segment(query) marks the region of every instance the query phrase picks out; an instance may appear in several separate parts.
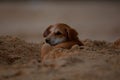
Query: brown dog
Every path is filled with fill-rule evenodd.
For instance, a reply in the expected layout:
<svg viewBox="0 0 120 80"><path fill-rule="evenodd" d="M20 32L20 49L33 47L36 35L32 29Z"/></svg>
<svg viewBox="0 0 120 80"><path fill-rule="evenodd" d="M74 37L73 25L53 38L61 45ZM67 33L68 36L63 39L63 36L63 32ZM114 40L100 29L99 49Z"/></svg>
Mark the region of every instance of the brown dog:
<svg viewBox="0 0 120 80"><path fill-rule="evenodd" d="M83 46L83 44L79 39L77 36L78 34L76 31L67 25L62 23L58 23L58 24L51 25L47 28L43 34L43 35L45 39L46 43L44 44L43 45L41 49L41 58L43 59L45 55L49 53L49 51L53 48L51 47L60 48L70 49L73 45L78 44L79 46Z"/></svg>

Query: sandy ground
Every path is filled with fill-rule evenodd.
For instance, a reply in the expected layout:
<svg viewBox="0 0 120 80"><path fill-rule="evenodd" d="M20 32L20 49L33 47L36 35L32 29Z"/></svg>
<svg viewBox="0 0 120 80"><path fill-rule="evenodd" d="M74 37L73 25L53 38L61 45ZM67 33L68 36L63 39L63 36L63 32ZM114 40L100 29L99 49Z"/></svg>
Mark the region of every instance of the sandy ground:
<svg viewBox="0 0 120 80"><path fill-rule="evenodd" d="M64 49L53 49L46 58L46 59L43 65L41 62L40 57L40 48L42 44L29 43L16 37L10 36L0 36L0 80L120 80L120 39L119 39L112 43L104 41L93 41L88 39L84 40L83 39L84 46L80 46L82 47L76 45L71 48L70 50Z"/></svg>
<svg viewBox="0 0 120 80"><path fill-rule="evenodd" d="M60 2L55 2L23 3L0 3L0 80L120 80L120 37L119 39L120 33L120 6L120 2L106 2L72 2L70 3L66 2L58 3ZM76 45L69 50L65 49L54 49L46 56L46 60L42 64L40 57L40 47L41 49L43 39L42 36L43 31L51 24L57 23L60 22L65 23L76 29L79 34L80 38L85 45L80 47ZM10 36L1 36L3 35L12 35ZM18 38L14 36L20 36ZM105 39L107 41L101 41Z"/></svg>

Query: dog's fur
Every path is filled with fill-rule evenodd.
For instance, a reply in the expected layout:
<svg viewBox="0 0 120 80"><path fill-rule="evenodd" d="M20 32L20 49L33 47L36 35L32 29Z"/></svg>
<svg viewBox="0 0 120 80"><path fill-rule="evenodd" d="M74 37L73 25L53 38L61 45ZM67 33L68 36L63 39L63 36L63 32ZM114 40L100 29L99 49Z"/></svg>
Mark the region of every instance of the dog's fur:
<svg viewBox="0 0 120 80"><path fill-rule="evenodd" d="M70 49L72 46L76 44L80 46L83 46L83 44L79 39L77 36L79 34L76 32L77 31L67 25L62 23L58 23L58 24L51 25L47 28L43 34L43 36L45 39L46 43L44 44L43 45L41 49L41 58L43 59L44 56L48 53L49 53L49 52L52 48L50 47L61 48Z"/></svg>

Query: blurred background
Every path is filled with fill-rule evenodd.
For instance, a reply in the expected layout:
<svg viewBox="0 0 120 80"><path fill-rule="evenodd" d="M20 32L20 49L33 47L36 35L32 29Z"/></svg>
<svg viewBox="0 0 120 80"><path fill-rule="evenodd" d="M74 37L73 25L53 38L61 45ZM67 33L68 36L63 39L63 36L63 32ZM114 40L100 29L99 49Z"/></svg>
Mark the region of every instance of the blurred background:
<svg viewBox="0 0 120 80"><path fill-rule="evenodd" d="M81 0L1 0L0 3L0 35L11 35L18 36L23 39L29 42L41 42L43 39L42 34L47 27L51 24L60 23L65 23L76 29L79 33L79 36L81 40L88 39L96 40L100 40L113 41L119 38L120 38L120 1L114 0L91 0L93 1Z"/></svg>

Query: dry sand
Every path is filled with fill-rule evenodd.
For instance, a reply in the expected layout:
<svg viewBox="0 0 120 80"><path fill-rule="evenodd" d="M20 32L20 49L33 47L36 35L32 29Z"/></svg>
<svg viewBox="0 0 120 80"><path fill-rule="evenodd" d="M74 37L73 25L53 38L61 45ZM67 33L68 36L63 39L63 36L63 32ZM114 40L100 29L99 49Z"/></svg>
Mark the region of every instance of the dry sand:
<svg viewBox="0 0 120 80"><path fill-rule="evenodd" d="M119 39L112 43L104 41L93 41L89 39L83 40L83 44L84 42L85 46L81 46L81 47L76 45L71 48L70 50L64 49L53 49L46 57L44 64L41 63L40 58L40 48L42 44L28 43L16 37L10 36L0 36L0 80L120 80L120 39Z"/></svg>

